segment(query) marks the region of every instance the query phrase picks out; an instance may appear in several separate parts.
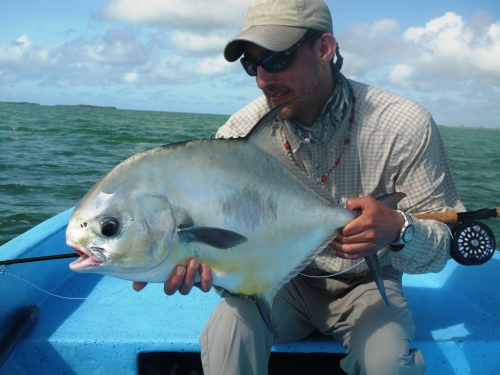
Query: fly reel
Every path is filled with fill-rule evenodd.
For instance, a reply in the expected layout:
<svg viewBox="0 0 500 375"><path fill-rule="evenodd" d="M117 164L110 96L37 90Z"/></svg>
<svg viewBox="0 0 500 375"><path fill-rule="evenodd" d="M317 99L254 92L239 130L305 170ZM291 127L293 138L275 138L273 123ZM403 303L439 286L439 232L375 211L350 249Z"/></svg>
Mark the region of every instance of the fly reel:
<svg viewBox="0 0 500 375"><path fill-rule="evenodd" d="M479 221L470 221L461 223L454 231L450 252L454 260L463 265L480 265L486 263L494 254L496 246L494 234L488 226Z"/></svg>

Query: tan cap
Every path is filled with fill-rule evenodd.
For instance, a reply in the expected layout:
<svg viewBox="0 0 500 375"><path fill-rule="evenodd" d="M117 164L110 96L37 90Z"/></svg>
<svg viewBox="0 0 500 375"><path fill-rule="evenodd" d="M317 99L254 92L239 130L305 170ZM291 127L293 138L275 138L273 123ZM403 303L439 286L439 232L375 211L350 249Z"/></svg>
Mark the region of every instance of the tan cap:
<svg viewBox="0 0 500 375"><path fill-rule="evenodd" d="M242 33L229 41L224 50L224 56L228 62L236 61L244 52L245 42L250 42L272 51L279 51L286 50L299 41L308 29L333 33L332 19L329 9L323 0L254 0L247 11L244 20Z"/></svg>

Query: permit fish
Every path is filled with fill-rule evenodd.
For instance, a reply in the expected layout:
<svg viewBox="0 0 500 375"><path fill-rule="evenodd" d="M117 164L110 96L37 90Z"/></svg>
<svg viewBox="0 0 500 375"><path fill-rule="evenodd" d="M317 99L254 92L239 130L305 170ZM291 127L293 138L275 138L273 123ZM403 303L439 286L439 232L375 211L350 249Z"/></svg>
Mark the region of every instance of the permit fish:
<svg viewBox="0 0 500 375"><path fill-rule="evenodd" d="M278 290L307 266L336 236L339 229L356 217L357 213L339 206L325 190L319 187L284 154L270 137L275 119L281 109L289 103L269 111L245 138L201 139L170 144L137 154L119 164L94 185L76 206L69 220L66 234L67 244L79 254L80 258L70 264L70 268L77 272L102 274L127 280L164 283L176 265L183 264L192 257L208 264L212 271L214 287L220 292L252 298L268 328L276 335L271 318L272 302ZM386 301L377 255L366 260Z"/></svg>

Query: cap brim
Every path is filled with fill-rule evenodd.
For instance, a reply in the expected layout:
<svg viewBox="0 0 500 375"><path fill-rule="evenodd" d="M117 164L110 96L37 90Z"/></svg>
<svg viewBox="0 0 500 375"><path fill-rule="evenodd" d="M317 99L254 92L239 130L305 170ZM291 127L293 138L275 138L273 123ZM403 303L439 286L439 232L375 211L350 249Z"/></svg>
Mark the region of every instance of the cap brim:
<svg viewBox="0 0 500 375"><path fill-rule="evenodd" d="M224 50L224 56L227 61L232 62L236 61L244 53L245 47L245 43L249 42L271 51L282 51L287 49L299 41L302 36L306 33L308 29L286 26L269 25L267 26L254 26L244 31L228 42Z"/></svg>

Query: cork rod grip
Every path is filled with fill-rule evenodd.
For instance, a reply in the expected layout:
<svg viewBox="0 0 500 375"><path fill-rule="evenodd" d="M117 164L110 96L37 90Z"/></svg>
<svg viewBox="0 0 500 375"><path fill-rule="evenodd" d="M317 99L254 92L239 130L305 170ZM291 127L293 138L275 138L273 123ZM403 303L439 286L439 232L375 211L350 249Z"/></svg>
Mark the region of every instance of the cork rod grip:
<svg viewBox="0 0 500 375"><path fill-rule="evenodd" d="M449 212L435 213L419 214L411 215L418 219L429 220L435 220L447 224L454 224L460 221L458 215L460 215L455 211L447 211ZM492 210L496 210L496 218L500 217L500 207L496 207ZM493 215L488 217L494 217Z"/></svg>
<svg viewBox="0 0 500 375"><path fill-rule="evenodd" d="M458 215L456 211L448 211L450 212L435 213L419 214L411 215L418 219L429 220L434 220L447 224L453 224L458 222Z"/></svg>

